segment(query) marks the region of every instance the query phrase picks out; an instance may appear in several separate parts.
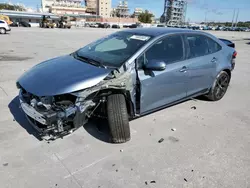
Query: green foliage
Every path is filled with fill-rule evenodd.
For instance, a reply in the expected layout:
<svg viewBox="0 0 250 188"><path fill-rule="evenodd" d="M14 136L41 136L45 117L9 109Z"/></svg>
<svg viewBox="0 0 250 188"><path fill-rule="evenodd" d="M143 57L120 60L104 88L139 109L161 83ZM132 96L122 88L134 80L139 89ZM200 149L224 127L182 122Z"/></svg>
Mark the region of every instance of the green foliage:
<svg viewBox="0 0 250 188"><path fill-rule="evenodd" d="M142 13L138 16L138 20L143 23L151 23L152 21L152 17L154 16L150 13L148 13L150 12L146 10L146 11Z"/></svg>
<svg viewBox="0 0 250 188"><path fill-rule="evenodd" d="M21 11L25 11L25 9L21 6L16 5L12 5L4 3L0 3L0 10L5 9L3 10L8 10Z"/></svg>

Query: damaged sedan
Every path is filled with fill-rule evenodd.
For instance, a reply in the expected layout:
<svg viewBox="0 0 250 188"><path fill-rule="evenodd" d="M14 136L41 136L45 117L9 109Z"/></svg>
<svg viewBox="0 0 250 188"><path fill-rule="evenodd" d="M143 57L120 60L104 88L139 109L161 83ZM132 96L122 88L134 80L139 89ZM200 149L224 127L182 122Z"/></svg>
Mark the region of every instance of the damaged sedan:
<svg viewBox="0 0 250 188"><path fill-rule="evenodd" d="M139 117L199 95L204 95L209 99L215 101L220 100L226 93L231 77L231 73L234 68L237 53L234 48L230 47L224 42L207 33L196 31L180 29L158 28L139 28L129 30L119 31L96 41L70 54L52 59L38 64L22 75L17 82L17 86L20 90L19 95L21 107L30 123L39 133L42 138L47 140L62 137L74 131L85 124L92 117L103 117L108 119L112 142L117 143L122 143L130 140L129 120Z"/></svg>

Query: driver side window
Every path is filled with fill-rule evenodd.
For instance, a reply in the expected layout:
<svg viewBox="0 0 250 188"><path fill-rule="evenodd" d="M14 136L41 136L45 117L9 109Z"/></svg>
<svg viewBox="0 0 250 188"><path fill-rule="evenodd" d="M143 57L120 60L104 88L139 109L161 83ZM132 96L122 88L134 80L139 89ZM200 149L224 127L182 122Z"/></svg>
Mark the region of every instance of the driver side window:
<svg viewBox="0 0 250 188"><path fill-rule="evenodd" d="M143 63L147 63L149 61L162 61L166 63L167 64L175 63L175 62L183 60L184 56L183 42L182 41L181 35L171 35L173 36L168 36L165 38L157 42L152 46L145 52L145 61L147 61Z"/></svg>

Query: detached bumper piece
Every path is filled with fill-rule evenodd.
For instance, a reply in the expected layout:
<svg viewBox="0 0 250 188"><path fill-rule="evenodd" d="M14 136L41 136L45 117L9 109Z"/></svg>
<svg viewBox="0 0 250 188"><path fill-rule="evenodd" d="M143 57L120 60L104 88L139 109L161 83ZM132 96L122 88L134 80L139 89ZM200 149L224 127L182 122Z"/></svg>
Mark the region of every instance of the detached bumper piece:
<svg viewBox="0 0 250 188"><path fill-rule="evenodd" d="M91 101L92 103L89 102L85 103L81 103L70 106L67 108L59 110L61 111L56 111L52 109L41 111L38 110L27 102L22 95L22 93L20 90L19 98L22 110L24 111L26 115L28 120L38 133L40 138L44 140L54 140L58 138L61 138L71 133L86 123L87 121L86 111L95 104Z"/></svg>

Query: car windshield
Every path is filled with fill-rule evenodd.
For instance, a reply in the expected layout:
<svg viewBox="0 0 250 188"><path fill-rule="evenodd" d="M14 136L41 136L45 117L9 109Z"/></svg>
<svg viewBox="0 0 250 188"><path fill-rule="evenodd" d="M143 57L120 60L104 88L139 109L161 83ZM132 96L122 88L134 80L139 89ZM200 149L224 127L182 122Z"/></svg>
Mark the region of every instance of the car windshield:
<svg viewBox="0 0 250 188"><path fill-rule="evenodd" d="M97 62L99 62L102 66L118 68L119 67L130 57L140 48L150 40L151 38L150 36L146 35L135 34L130 32L117 32L115 33L110 35L106 37L100 39L82 48L75 52L75 54L78 58L87 59Z"/></svg>

